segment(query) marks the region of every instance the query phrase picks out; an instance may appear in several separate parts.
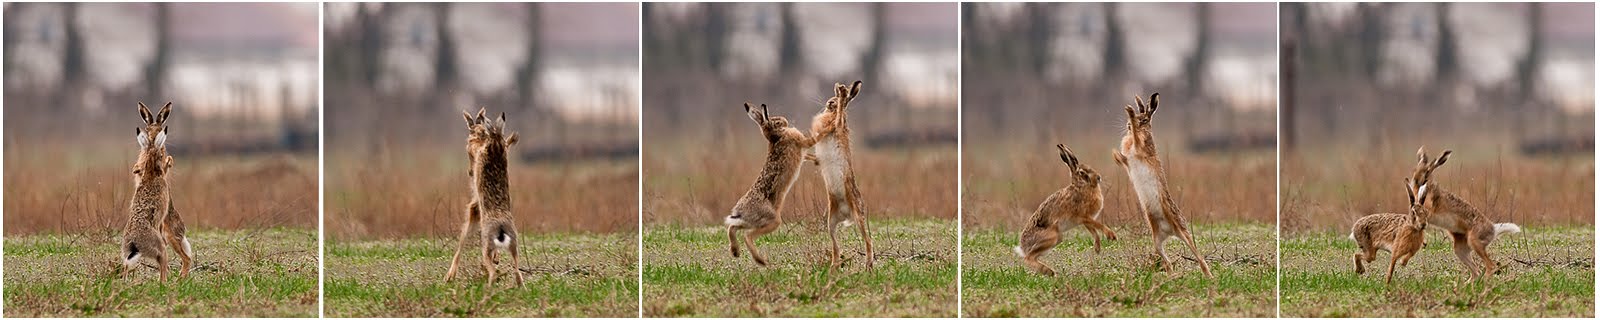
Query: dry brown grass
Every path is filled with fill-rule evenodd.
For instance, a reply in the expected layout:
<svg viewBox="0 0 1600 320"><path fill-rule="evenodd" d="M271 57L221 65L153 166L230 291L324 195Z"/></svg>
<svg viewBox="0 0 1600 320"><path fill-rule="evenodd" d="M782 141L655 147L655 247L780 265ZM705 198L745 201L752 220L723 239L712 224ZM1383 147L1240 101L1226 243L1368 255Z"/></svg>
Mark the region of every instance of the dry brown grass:
<svg viewBox="0 0 1600 320"><path fill-rule="evenodd" d="M1516 155L1510 150L1483 145L1458 145L1448 162L1435 173L1435 181L1473 205L1497 222L1512 222L1524 225L1594 224L1594 159L1587 155L1552 158L1529 158ZM1415 147L1397 143L1387 147L1358 151L1354 148L1313 150L1297 154L1286 153L1283 177L1283 200L1282 228L1286 234L1314 231L1342 231L1361 216L1383 212L1403 212L1406 208L1402 179L1409 176L1416 162ZM1436 157L1443 148L1431 147L1431 154Z"/></svg>
<svg viewBox="0 0 1600 320"><path fill-rule="evenodd" d="M1041 201L1067 184L1068 174L1052 143L1021 144L1007 141L976 141L969 139L965 143L963 215L962 222L967 231L988 228L1012 229L1023 226ZM1270 223L1275 220L1275 155L1268 150L1227 154L1197 154L1182 152L1169 145L1161 145L1161 154L1173 195L1184 214L1191 222L1200 223L1244 221ZM1081 136L1077 139L1058 140L1072 148L1081 161L1098 172L1103 178L1103 191L1107 201L1099 219L1111 225L1136 226L1143 229L1144 222L1136 208L1137 199L1129 184L1126 173L1112 161L1111 151L1120 137L1112 135ZM1174 141L1174 136L1157 134L1157 142Z"/></svg>
<svg viewBox="0 0 1600 320"><path fill-rule="evenodd" d="M7 236L49 232L96 232L115 233L126 222L132 189L131 167L135 156L132 143L67 147L7 144L5 175L4 231ZM224 228L294 227L315 228L317 224L316 163L314 155L282 154L244 157L224 156L176 156L172 179L176 209L191 228Z"/></svg>
<svg viewBox="0 0 1600 320"><path fill-rule="evenodd" d="M466 159L458 148L440 149L392 149L373 154L354 152L330 152L326 165L327 219L326 227L329 238L338 240L425 237L454 237L465 218L465 205L469 200ZM519 231L529 233L581 231L588 232L632 232L637 230L638 167L636 161L628 160L545 163L526 163L512 158L510 172L513 207Z"/></svg>
<svg viewBox="0 0 1600 320"><path fill-rule="evenodd" d="M742 132L732 132L718 137L719 141L691 143L681 141L646 143L644 150L645 182L643 220L647 224L719 225L734 204L753 184L763 164L766 150L758 129L752 124ZM870 220L891 217L930 217L952 219L956 218L956 149L952 146L899 149L873 149L855 146L853 163ZM825 214L827 197L816 166L802 163L801 172L785 203L784 221L801 221L810 226L820 226Z"/></svg>

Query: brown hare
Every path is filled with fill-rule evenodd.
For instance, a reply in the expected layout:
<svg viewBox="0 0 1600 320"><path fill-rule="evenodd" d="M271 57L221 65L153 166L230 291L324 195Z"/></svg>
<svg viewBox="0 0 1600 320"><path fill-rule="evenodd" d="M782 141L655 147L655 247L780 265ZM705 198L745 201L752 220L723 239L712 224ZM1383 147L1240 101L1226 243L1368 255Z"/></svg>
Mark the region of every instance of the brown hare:
<svg viewBox="0 0 1600 320"><path fill-rule="evenodd" d="M1414 190L1410 179L1406 179L1405 188L1408 195L1409 214L1382 213L1365 216L1356 221L1349 237L1356 242L1360 251L1354 255L1355 273L1364 274L1365 270L1364 264L1375 260L1377 251L1381 250L1391 252L1391 260L1384 284L1389 284L1392 280L1396 263L1400 266L1406 266L1411 258L1424 246L1426 222L1428 212L1425 205L1419 201L1428 199L1417 194L1425 195L1432 191L1426 185Z"/></svg>
<svg viewBox="0 0 1600 320"><path fill-rule="evenodd" d="M868 229L865 208L857 183L852 164L850 131L847 124L847 109L850 103L859 93L862 82L856 81L848 87L836 83L834 96L826 101L822 112L813 117L812 132L815 143L813 149L815 155L806 157L818 165L818 170L823 179L829 200L827 218L830 240L832 245L830 253L830 267L839 267L839 253L837 237L837 228L841 222L847 226L855 221L865 244L866 265L869 269L873 267L874 257L871 239Z"/></svg>
<svg viewBox="0 0 1600 320"><path fill-rule="evenodd" d="M1157 149L1153 134L1151 121L1159 102L1158 93L1152 93L1148 107L1137 96L1133 97L1139 109L1125 105L1128 121L1125 127L1126 133L1122 139L1119 148L1113 151L1114 161L1127 172L1132 186L1136 193L1140 209L1144 214L1152 231L1156 253L1162 261L1163 268L1169 272L1173 270L1171 263L1164 250L1163 244L1169 237L1177 237L1184 241L1194 255L1200 266L1202 272L1208 277L1212 276L1205 258L1197 249L1187 223L1174 199L1171 198L1165 172L1157 153Z"/></svg>
<svg viewBox="0 0 1600 320"><path fill-rule="evenodd" d="M508 180L508 149L519 141L517 133L506 133L504 112L495 120L486 119L485 110L481 109L475 116L463 111L469 132L466 149L470 161L469 168L471 199L467 206L467 216L458 239L458 246L444 280L450 281L458 269L462 251L474 227L479 228L482 251L482 266L487 274L486 286L492 286L496 278L496 251L504 248L510 255L512 272L518 287L524 285L520 266L517 234L513 217Z"/></svg>
<svg viewBox="0 0 1600 320"><path fill-rule="evenodd" d="M1431 214L1427 217L1427 223L1448 231L1452 237L1454 251L1460 262L1467 271L1470 280L1493 274L1498 267L1487 251L1487 246L1502 234L1521 232L1521 228L1513 223L1494 223L1483 213L1436 182L1431 180L1434 170L1445 163L1451 154L1451 150L1446 150L1435 160L1429 158L1424 148L1417 149L1418 161L1413 171L1412 183L1416 185L1429 185L1431 190L1428 194L1419 195L1425 205L1424 209ZM1475 252L1484 265L1480 269L1470 258Z"/></svg>
<svg viewBox="0 0 1600 320"><path fill-rule="evenodd" d="M754 244L754 238L773 232L781 225L782 203L797 177L804 150L812 146L812 139L789 124L785 117L773 117L769 115L765 103L756 109L747 102L744 106L748 117L759 126L768 144L768 152L764 166L754 184L738 201L724 222L727 227L731 253L735 257L739 257L738 230L749 230L744 235L745 243L755 263L766 267L767 261Z"/></svg>
<svg viewBox="0 0 1600 320"><path fill-rule="evenodd" d="M186 237L183 223L171 202L172 195L168 179L169 171L173 165L173 158L166 153L165 145L169 132L164 123L171 111L171 102L167 103L158 113L152 113L142 102L138 104L141 117L146 126L136 129L136 140L141 148L132 170L135 188L129 211L130 216L123 233L121 252L125 272L133 270L144 257L155 260L162 282L168 278L167 258L164 246L171 246L181 261L180 277L187 277L192 266L193 250Z"/></svg>
<svg viewBox="0 0 1600 320"><path fill-rule="evenodd" d="M1056 246L1061 241L1061 228L1082 225L1091 235L1096 253L1100 252L1100 233L1110 240L1116 240L1116 234L1097 219L1103 208L1104 198L1100 186L1102 179L1094 170L1079 162L1075 155L1064 144L1057 144L1061 159L1067 166L1070 176L1068 185L1050 195L1035 211L1028 226L1020 234L1019 245L1013 249L1024 261L1029 268L1041 274L1051 276L1055 274L1054 270L1038 261L1039 256Z"/></svg>

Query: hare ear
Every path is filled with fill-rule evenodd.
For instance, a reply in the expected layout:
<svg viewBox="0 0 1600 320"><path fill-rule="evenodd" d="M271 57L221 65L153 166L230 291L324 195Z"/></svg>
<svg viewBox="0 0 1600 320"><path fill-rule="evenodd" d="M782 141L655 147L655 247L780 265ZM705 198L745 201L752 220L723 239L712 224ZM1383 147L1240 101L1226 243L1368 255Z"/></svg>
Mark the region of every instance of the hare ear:
<svg viewBox="0 0 1600 320"><path fill-rule="evenodd" d="M1078 168L1079 162L1075 156L1070 149L1063 144L1058 144L1057 146L1060 152L1063 161L1070 167L1074 169Z"/></svg>
<svg viewBox="0 0 1600 320"><path fill-rule="evenodd" d="M171 111L172 102L167 102L161 110L155 117L155 123L164 123Z"/></svg>
<svg viewBox="0 0 1600 320"><path fill-rule="evenodd" d="M154 142L154 146L158 148L165 148L165 143L167 139L167 131L163 130L158 133L156 137Z"/></svg>
<svg viewBox="0 0 1600 320"><path fill-rule="evenodd" d="M748 117L759 125L764 125L766 118L762 113L761 110L754 107L747 101L744 106Z"/></svg>
<svg viewBox="0 0 1600 320"><path fill-rule="evenodd" d="M147 136L143 132L143 128L136 128L135 132L136 134L136 140L141 149L148 147L148 140Z"/></svg>
<svg viewBox="0 0 1600 320"><path fill-rule="evenodd" d="M1136 113L1133 107L1129 105L1125 105L1124 108L1130 121L1132 121L1136 117Z"/></svg>
<svg viewBox="0 0 1600 320"><path fill-rule="evenodd" d="M834 93L836 97L842 97L840 98L846 97L848 93L847 89L844 85L839 83L835 83L834 88Z"/></svg>
<svg viewBox="0 0 1600 320"><path fill-rule="evenodd" d="M1418 158L1418 164L1425 164L1429 162L1425 150L1425 146L1418 148L1416 154Z"/></svg>
<svg viewBox="0 0 1600 320"><path fill-rule="evenodd" d="M1147 112L1147 108L1145 103L1143 102L1139 96L1135 95L1133 98L1135 99L1137 110L1139 114L1143 114Z"/></svg>
<svg viewBox="0 0 1600 320"><path fill-rule="evenodd" d="M511 133L510 135L505 138L504 143L507 147L512 146L516 144L519 140L519 135L516 133Z"/></svg>
<svg viewBox="0 0 1600 320"><path fill-rule="evenodd" d="M147 125L152 124L154 120L150 111L144 103L138 102L139 111L141 118Z"/></svg>
<svg viewBox="0 0 1600 320"><path fill-rule="evenodd" d="M463 110L462 113L463 118L467 124L467 127L470 128L475 124L472 114L467 111Z"/></svg>
<svg viewBox="0 0 1600 320"><path fill-rule="evenodd" d="M857 80L850 87L848 94L848 98L852 99L858 95L863 81Z"/></svg>
<svg viewBox="0 0 1600 320"><path fill-rule="evenodd" d="M485 123L486 120L487 122L487 117L485 116L486 108L482 107L480 107L480 111L478 111L475 117L475 121L480 124Z"/></svg>
<svg viewBox="0 0 1600 320"><path fill-rule="evenodd" d="M761 114L763 122L764 121L770 118L770 115L769 110L767 104L762 104L760 105L761 109Z"/></svg>
<svg viewBox="0 0 1600 320"><path fill-rule="evenodd" d="M506 113L502 112L495 122L496 129L501 129L503 130L505 126L505 114Z"/></svg>
<svg viewBox="0 0 1600 320"><path fill-rule="evenodd" d="M1152 93L1148 107L1149 107L1148 113L1153 115L1156 110L1158 106L1159 100L1159 93Z"/></svg>
<svg viewBox="0 0 1600 320"><path fill-rule="evenodd" d="M1437 160L1433 163L1432 168L1436 168L1443 165L1448 159L1452 152L1452 150L1444 150Z"/></svg>
<svg viewBox="0 0 1600 320"><path fill-rule="evenodd" d="M1408 178L1403 179L1404 184L1408 197L1408 205L1415 204L1416 192L1412 180Z"/></svg>

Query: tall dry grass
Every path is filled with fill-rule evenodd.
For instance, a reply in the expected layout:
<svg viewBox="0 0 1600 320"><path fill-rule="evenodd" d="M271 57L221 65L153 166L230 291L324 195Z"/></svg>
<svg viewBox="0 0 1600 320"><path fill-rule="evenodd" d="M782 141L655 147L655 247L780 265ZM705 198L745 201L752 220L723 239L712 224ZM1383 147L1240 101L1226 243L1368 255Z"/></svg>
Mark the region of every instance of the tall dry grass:
<svg viewBox="0 0 1600 320"><path fill-rule="evenodd" d="M50 232L83 232L112 234L120 231L127 219L133 186L131 167L135 157L132 144L107 144L91 146L32 145L13 143L7 145L5 169L4 231L8 236ZM173 199L176 208L190 228L242 228L287 227L315 228L317 224L317 180L315 155L299 154L278 154L254 156L176 156L171 178Z"/></svg>
<svg viewBox="0 0 1600 320"><path fill-rule="evenodd" d="M1053 144L1045 141L1029 144L995 140L977 141L969 138L964 145L964 186L962 225L967 230L991 228L1014 229L1024 225L1038 205L1052 193L1067 185L1069 176ZM1225 154L1198 154L1183 152L1167 142L1177 138L1157 132L1156 138L1170 187L1169 191L1189 221L1202 223L1243 221L1265 223L1275 221L1276 165L1275 154L1269 151L1238 152ZM1053 141L1068 145L1083 163L1097 171L1103 178L1102 187L1106 202L1100 218L1106 224L1143 228L1145 221L1137 209L1137 198L1130 186L1127 174L1113 162L1111 152L1121 137L1113 135L1063 135Z"/></svg>
<svg viewBox="0 0 1600 320"><path fill-rule="evenodd" d="M766 156L766 143L752 122L743 132L729 132L709 141L691 142L682 140L648 143L644 147L645 158L643 162L645 177L643 221L647 224L719 225L736 202L753 185ZM852 162L870 219L897 217L929 217L951 219L956 218L957 169L956 149L952 146L884 149L855 148ZM827 197L816 166L802 163L801 172L790 192L783 209L785 221L800 222L809 226L821 226L825 215Z"/></svg>
<svg viewBox="0 0 1600 320"><path fill-rule="evenodd" d="M420 147L385 149L376 153L348 152L329 152L325 187L327 193L326 230L330 239L339 240L427 237L455 237L465 218L465 205L470 199L467 160L459 147L446 149L442 147L429 149ZM512 158L509 181L515 218L521 233L565 232L632 232L637 230L638 169L636 160L587 160L579 162L527 163Z"/></svg>
<svg viewBox="0 0 1600 320"><path fill-rule="evenodd" d="M1537 158L1518 156L1514 151L1487 145L1429 145L1430 155L1436 157L1445 148L1453 148L1454 152L1446 164L1435 172L1433 180L1441 187L1459 196L1497 222L1514 222L1522 225L1575 224L1594 224L1594 205L1595 169L1592 155ZM1287 235L1311 231L1342 231L1361 216L1383 212L1405 212L1407 208L1402 179L1409 177L1417 160L1415 154L1416 144L1396 144L1378 148L1339 147L1285 154L1285 164L1282 176L1283 190L1282 229Z"/></svg>

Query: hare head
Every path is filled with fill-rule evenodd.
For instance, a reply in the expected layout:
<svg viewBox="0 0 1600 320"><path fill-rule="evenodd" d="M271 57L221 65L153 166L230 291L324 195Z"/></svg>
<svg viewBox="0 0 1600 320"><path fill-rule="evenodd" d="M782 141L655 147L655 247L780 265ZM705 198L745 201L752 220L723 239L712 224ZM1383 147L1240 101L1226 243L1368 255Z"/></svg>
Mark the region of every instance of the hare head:
<svg viewBox="0 0 1600 320"><path fill-rule="evenodd" d="M1134 97L1137 107L1125 105L1125 111L1128 117L1128 121L1125 128L1130 135L1140 135L1147 136L1151 131L1151 120L1158 105L1158 99L1159 93L1152 93L1148 106L1137 96Z"/></svg>
<svg viewBox="0 0 1600 320"><path fill-rule="evenodd" d="M467 124L468 136L466 149L469 157L475 164L485 160L506 161L506 154L505 150L517 143L519 138L517 133L505 133L505 115L503 111L498 118L490 120L485 115L486 109L481 108L475 116L463 110L463 117ZM481 157L496 157L499 159L485 159Z"/></svg>
<svg viewBox="0 0 1600 320"><path fill-rule="evenodd" d="M1425 184L1420 186L1414 185L1415 181L1409 178L1405 180L1405 188L1408 194L1409 215L1412 220L1411 228L1420 230L1426 228L1426 222L1432 213L1429 207L1429 197L1434 190L1430 190L1429 185Z"/></svg>
<svg viewBox="0 0 1600 320"><path fill-rule="evenodd" d="M858 80L848 86L835 82L834 93L835 95L827 100L824 111L831 112L841 111L847 108L849 103L858 95L863 81Z"/></svg>
<svg viewBox="0 0 1600 320"><path fill-rule="evenodd" d="M1452 151L1446 150L1436 159L1430 159L1426 152L1425 147L1420 147L1417 151L1418 162L1414 167L1410 183L1417 186L1431 184L1431 176L1433 172L1447 161Z"/></svg>
<svg viewBox="0 0 1600 320"><path fill-rule="evenodd" d="M167 170L172 166L173 160L166 152L165 145L168 135L168 131L164 123L171 110L171 102L167 103L159 113L153 113L141 102L139 106L139 112L146 126L136 128L136 140L141 149L132 171L136 181L136 186L164 178Z"/></svg>
<svg viewBox="0 0 1600 320"><path fill-rule="evenodd" d="M744 105L747 115L751 120L758 124L770 142L779 140L782 136L784 129L789 127L789 122L785 117L777 116L770 116L768 112L768 108L766 104L762 104L758 107L750 105L747 101Z"/></svg>
<svg viewBox="0 0 1600 320"><path fill-rule="evenodd" d="M1101 177L1097 172L1080 162L1068 147L1063 144L1057 144L1061 159L1068 167L1075 182L1079 182L1084 183L1089 186L1098 186L1101 181Z"/></svg>

